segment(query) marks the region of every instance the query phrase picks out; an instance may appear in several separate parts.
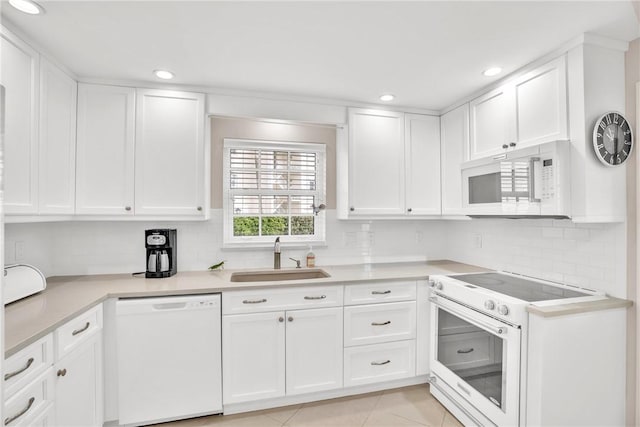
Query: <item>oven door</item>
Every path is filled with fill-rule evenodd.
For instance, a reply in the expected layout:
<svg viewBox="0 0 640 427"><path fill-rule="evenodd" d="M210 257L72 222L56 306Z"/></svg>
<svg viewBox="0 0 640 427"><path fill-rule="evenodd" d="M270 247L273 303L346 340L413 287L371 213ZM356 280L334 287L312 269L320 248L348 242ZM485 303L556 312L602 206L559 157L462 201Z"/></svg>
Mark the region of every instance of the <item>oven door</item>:
<svg viewBox="0 0 640 427"><path fill-rule="evenodd" d="M523 157L525 158L496 160L491 163L468 168L462 170L463 196L463 211L469 215L541 215L541 166L539 157Z"/></svg>
<svg viewBox="0 0 640 427"><path fill-rule="evenodd" d="M519 397L521 342L521 329L502 322L442 297L434 295L430 297L431 309L431 336L430 363L432 374L458 393L453 400L464 409L470 405L482 413L495 424L514 426L519 424Z"/></svg>

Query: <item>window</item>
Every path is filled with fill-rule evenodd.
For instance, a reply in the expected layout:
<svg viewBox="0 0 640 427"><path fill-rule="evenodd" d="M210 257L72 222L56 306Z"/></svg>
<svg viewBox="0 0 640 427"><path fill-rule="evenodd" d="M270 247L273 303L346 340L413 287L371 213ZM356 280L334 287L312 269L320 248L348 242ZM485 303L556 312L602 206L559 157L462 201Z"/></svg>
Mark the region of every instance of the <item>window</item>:
<svg viewBox="0 0 640 427"><path fill-rule="evenodd" d="M325 194L325 144L320 144L224 139L224 190L224 223L225 245L230 246L252 244L273 243L275 237L280 236L282 242L319 242L324 240L324 215L322 211L316 216L313 208L324 202Z"/></svg>

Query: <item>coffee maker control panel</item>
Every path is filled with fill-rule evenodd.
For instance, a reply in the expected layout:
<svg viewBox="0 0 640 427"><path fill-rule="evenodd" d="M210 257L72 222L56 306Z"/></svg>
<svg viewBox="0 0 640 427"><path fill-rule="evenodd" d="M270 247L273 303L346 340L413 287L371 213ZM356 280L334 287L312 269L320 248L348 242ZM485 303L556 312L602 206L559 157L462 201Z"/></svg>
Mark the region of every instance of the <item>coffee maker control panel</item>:
<svg viewBox="0 0 640 427"><path fill-rule="evenodd" d="M147 245L151 246L155 246L164 245L167 243L167 237L164 235L152 234L147 236Z"/></svg>

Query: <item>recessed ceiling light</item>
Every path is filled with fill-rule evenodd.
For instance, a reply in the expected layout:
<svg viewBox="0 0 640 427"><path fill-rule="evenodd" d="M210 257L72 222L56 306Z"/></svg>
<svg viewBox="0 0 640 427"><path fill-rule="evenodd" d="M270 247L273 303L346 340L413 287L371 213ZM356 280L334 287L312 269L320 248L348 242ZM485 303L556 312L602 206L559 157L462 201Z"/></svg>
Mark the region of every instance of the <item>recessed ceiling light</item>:
<svg viewBox="0 0 640 427"><path fill-rule="evenodd" d="M30 0L9 0L10 5L11 5L18 10L24 13L35 15L43 13L44 9L38 4Z"/></svg>
<svg viewBox="0 0 640 427"><path fill-rule="evenodd" d="M497 75L497 74L501 73L502 69L503 68L497 67L492 67L487 69L481 73L485 76L489 77Z"/></svg>
<svg viewBox="0 0 640 427"><path fill-rule="evenodd" d="M172 72L165 70L155 70L154 72L155 76L161 79L168 80L174 78L174 74Z"/></svg>
<svg viewBox="0 0 640 427"><path fill-rule="evenodd" d="M396 97L392 94L384 94L379 97L379 99L382 101L388 102L394 100L395 98Z"/></svg>

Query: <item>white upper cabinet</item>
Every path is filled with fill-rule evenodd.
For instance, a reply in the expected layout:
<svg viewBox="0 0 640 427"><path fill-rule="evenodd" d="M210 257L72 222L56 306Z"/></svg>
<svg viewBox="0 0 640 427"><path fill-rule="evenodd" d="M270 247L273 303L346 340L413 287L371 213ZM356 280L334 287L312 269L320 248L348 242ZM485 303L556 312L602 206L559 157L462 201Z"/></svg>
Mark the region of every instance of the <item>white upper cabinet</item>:
<svg viewBox="0 0 640 427"><path fill-rule="evenodd" d="M399 217L440 214L440 139L439 118L434 116L401 113L377 110L349 109L348 174L348 217Z"/></svg>
<svg viewBox="0 0 640 427"><path fill-rule="evenodd" d="M405 114L405 158L406 174L405 178L406 198L405 204L407 215L441 215L440 190L440 117L412 114Z"/></svg>
<svg viewBox="0 0 640 427"><path fill-rule="evenodd" d="M405 168L404 159L404 114L387 111L356 109L349 109L349 148L348 152L349 174L349 216L404 215L404 172Z"/></svg>
<svg viewBox="0 0 640 427"><path fill-rule="evenodd" d="M441 143L442 193L442 215L457 215L462 214L462 182L461 165L467 157L465 151L467 149L469 140L469 104L465 104L445 114L440 118L441 126Z"/></svg>
<svg viewBox="0 0 640 427"><path fill-rule="evenodd" d="M470 159L476 159L500 153L509 147L514 132L512 128L514 124L513 111L513 94L512 87L503 86L479 97L470 102L470 122L469 155Z"/></svg>
<svg viewBox="0 0 640 427"><path fill-rule="evenodd" d="M516 114L517 134L515 140L519 148L530 145L557 140L567 139L568 118L567 112L566 60L563 56L527 73L516 80L514 84L516 108Z"/></svg>
<svg viewBox="0 0 640 427"><path fill-rule="evenodd" d="M39 214L73 214L75 209L75 166L76 144L76 115L77 85L76 81L45 59L41 58L40 67L39 163L38 210Z"/></svg>
<svg viewBox="0 0 640 427"><path fill-rule="evenodd" d="M77 175L76 214L133 215L134 193L134 151L135 119L135 89L126 87L83 84L79 84L78 93Z"/></svg>
<svg viewBox="0 0 640 427"><path fill-rule="evenodd" d="M567 139L568 120L567 111L567 95L566 58L562 56L539 67L514 78L503 85L475 99L470 102L470 128L468 161L497 154L510 150L557 140Z"/></svg>
<svg viewBox="0 0 640 427"><path fill-rule="evenodd" d="M2 54L0 82L5 88L4 159L4 206L6 214L36 214L38 206L38 127L39 57L38 53L3 27L0 37L0 49Z"/></svg>
<svg viewBox="0 0 640 427"><path fill-rule="evenodd" d="M204 95L195 93L145 89L137 89L135 160L135 214L155 214L189 216L200 216L204 215L205 161L204 122Z"/></svg>

